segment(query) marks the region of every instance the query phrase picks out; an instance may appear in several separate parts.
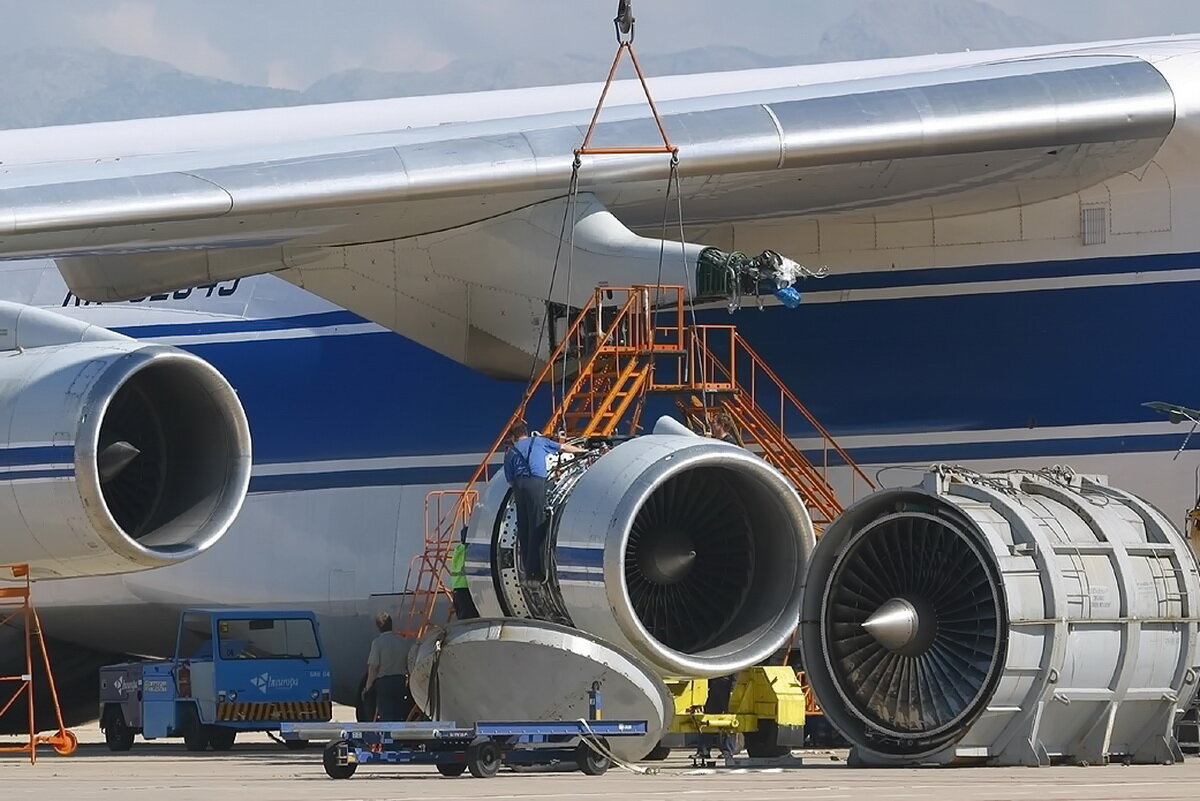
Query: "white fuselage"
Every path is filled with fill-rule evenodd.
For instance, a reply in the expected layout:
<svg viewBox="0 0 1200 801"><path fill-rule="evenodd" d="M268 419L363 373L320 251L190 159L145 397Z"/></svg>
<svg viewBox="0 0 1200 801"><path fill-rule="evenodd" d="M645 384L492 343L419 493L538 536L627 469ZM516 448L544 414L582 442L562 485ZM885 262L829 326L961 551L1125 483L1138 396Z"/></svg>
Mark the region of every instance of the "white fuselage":
<svg viewBox="0 0 1200 801"><path fill-rule="evenodd" d="M1200 456L1190 448L1174 458L1186 432L1138 405L1148 400L1200 404L1192 317L1200 295L1200 123L1200 59L1194 39L1096 45L1095 52L1138 52L1163 72L1177 98L1177 123L1156 157L1140 170L1053 200L1024 204L1018 192L1003 210L963 215L933 199L914 200L888 209L718 224L688 234L693 241L750 252L769 247L811 265L829 265L831 277L808 285L801 309L743 310L734 320L798 395L884 486L916 481L917 474L881 469L951 461L984 471L1066 464L1144 496L1179 524L1196 497ZM38 601L52 636L109 651L166 653L180 607L218 604L310 608L320 614L339 696L348 698L360 678L370 636L369 614L402 589L422 539L426 491L460 486L509 414L523 387L482 376L272 276L248 278L136 302L90 305L73 298L51 264L0 262L0 299L44 307L134 336L192 350L226 374L247 408L256 453L251 490L237 523L212 550L180 566L117 577L75 579L38 585ZM591 107L597 87L555 88L146 120L140 140L130 142L115 123L47 129L35 140L18 131L0 132L0 160L13 165L97 157L95 169L121 175L122 161L239 145L312 152L321 138L413 128L412 138L435 138L437 123L477 120L482 133L497 120L545 114L574 120ZM978 63L982 54L955 54L894 61L660 79L653 87L660 103L701 109L723 94L758 91ZM1083 242L1083 219L1101 221L1101 235ZM636 88L623 85L617 102L633 103Z"/></svg>

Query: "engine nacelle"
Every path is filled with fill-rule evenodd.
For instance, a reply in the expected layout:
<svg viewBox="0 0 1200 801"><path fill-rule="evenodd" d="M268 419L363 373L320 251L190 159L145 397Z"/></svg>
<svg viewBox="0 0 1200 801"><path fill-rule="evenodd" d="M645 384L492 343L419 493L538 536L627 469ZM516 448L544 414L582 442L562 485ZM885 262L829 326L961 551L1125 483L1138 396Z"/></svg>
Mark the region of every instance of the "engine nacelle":
<svg viewBox="0 0 1200 801"><path fill-rule="evenodd" d="M227 381L207 362L173 347L144 344L34 309L20 311L27 331L60 333L76 325L80 334L74 342L23 348L19 336L12 350L0 351L0 563L29 563L34 579L119 573L173 564L199 554L215 543L236 517L248 487L251 465L249 428L241 404ZM0 327L0 346L11 331Z"/></svg>
<svg viewBox="0 0 1200 801"><path fill-rule="evenodd" d="M764 660L787 644L797 625L804 573L815 538L811 520L795 490L772 466L745 450L717 440L690 435L652 434L624 442L598 458L584 458L567 465L548 486L548 582L537 585L520 579L515 560L516 514L512 495L501 473L487 485L468 534L468 572L472 594L483 615L542 619L573 626L636 653L664 675L692 677L723 676Z"/></svg>
<svg viewBox="0 0 1200 801"><path fill-rule="evenodd" d="M986 474L944 467L927 474L919 487L878 491L847 509L824 533L809 568L802 628L804 667L829 721L853 744L852 762L893 766L984 762L991 765L1102 764L1114 757L1133 763L1164 763L1183 758L1171 732L1177 707L1186 708L1196 690L1200 637L1200 574L1184 539L1158 510L1100 478L1056 470Z"/></svg>

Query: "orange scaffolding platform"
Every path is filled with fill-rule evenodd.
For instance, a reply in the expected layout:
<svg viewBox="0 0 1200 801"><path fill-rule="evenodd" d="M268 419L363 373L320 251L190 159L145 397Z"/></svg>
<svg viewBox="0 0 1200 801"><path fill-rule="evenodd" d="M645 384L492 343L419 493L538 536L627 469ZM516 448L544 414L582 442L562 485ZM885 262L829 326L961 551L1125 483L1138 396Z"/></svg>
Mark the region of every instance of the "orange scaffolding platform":
<svg viewBox="0 0 1200 801"><path fill-rule="evenodd" d="M0 745L0 753L28 752L31 764L36 762L38 744L49 744L59 755L68 755L76 751L77 741L75 734L66 728L63 722L49 657L42 634L40 619L31 601L31 586L28 565L0 565L0 570L8 570L21 583L0 587L0 627L19 621L22 627L25 653L24 673L12 676L0 676L0 699L4 699L0 705L0 718L23 699L28 712L28 741L16 745ZM39 736L37 729L34 678L35 651L39 654L44 670L58 728L55 733Z"/></svg>
<svg viewBox="0 0 1200 801"><path fill-rule="evenodd" d="M688 322L684 286L598 287L526 390L521 401L463 490L432 491L426 498L426 529L424 549L411 563L397 631L414 638L423 635L432 621L439 597L449 605L452 595L445 581L449 557L478 500L477 484L489 480L511 424L526 419L537 391L553 388L565 365L575 375L540 430L568 438L639 434L647 402L652 395L670 395L697 430L707 430L707 413L722 408L730 413L746 446L782 472L798 490L819 530L843 511L842 496L853 500L861 489L875 489L872 481L731 325L696 325ZM810 453L821 454L815 462L784 432L806 426L804 441ZM839 468L842 493L835 489L829 474Z"/></svg>

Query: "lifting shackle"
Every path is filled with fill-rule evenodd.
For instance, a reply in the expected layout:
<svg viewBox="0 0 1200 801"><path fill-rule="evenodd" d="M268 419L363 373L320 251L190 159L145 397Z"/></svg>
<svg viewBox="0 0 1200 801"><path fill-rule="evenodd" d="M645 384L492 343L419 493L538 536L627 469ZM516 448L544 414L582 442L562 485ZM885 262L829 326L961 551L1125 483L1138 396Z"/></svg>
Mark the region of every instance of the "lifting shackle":
<svg viewBox="0 0 1200 801"><path fill-rule="evenodd" d="M632 43L634 36L635 20L632 10L632 0L619 0L618 5L617 16L613 19L618 44Z"/></svg>

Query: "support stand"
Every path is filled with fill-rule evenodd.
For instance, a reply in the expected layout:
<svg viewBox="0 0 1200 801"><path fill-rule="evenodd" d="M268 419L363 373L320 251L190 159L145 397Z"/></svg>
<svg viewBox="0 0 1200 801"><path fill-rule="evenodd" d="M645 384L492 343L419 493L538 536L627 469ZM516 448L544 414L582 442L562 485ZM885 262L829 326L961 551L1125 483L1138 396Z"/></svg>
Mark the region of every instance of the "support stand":
<svg viewBox="0 0 1200 801"><path fill-rule="evenodd" d="M0 565L0 570L10 570L13 578L22 581L15 586L0 586L0 627L18 621L23 630L25 656L24 673L13 676L0 676L0 688L17 685L0 706L1 718L24 696L28 714L28 742L17 745L0 745L0 753L28 752L31 764L36 763L36 749L39 744L48 744L60 755L69 755L77 749L77 737L64 726L48 654L42 634L40 620L31 601L31 584L27 565ZM39 653L44 666L58 728L57 732L47 735L39 735L37 731L33 673L35 647ZM0 689L0 700L4 698L4 690Z"/></svg>

